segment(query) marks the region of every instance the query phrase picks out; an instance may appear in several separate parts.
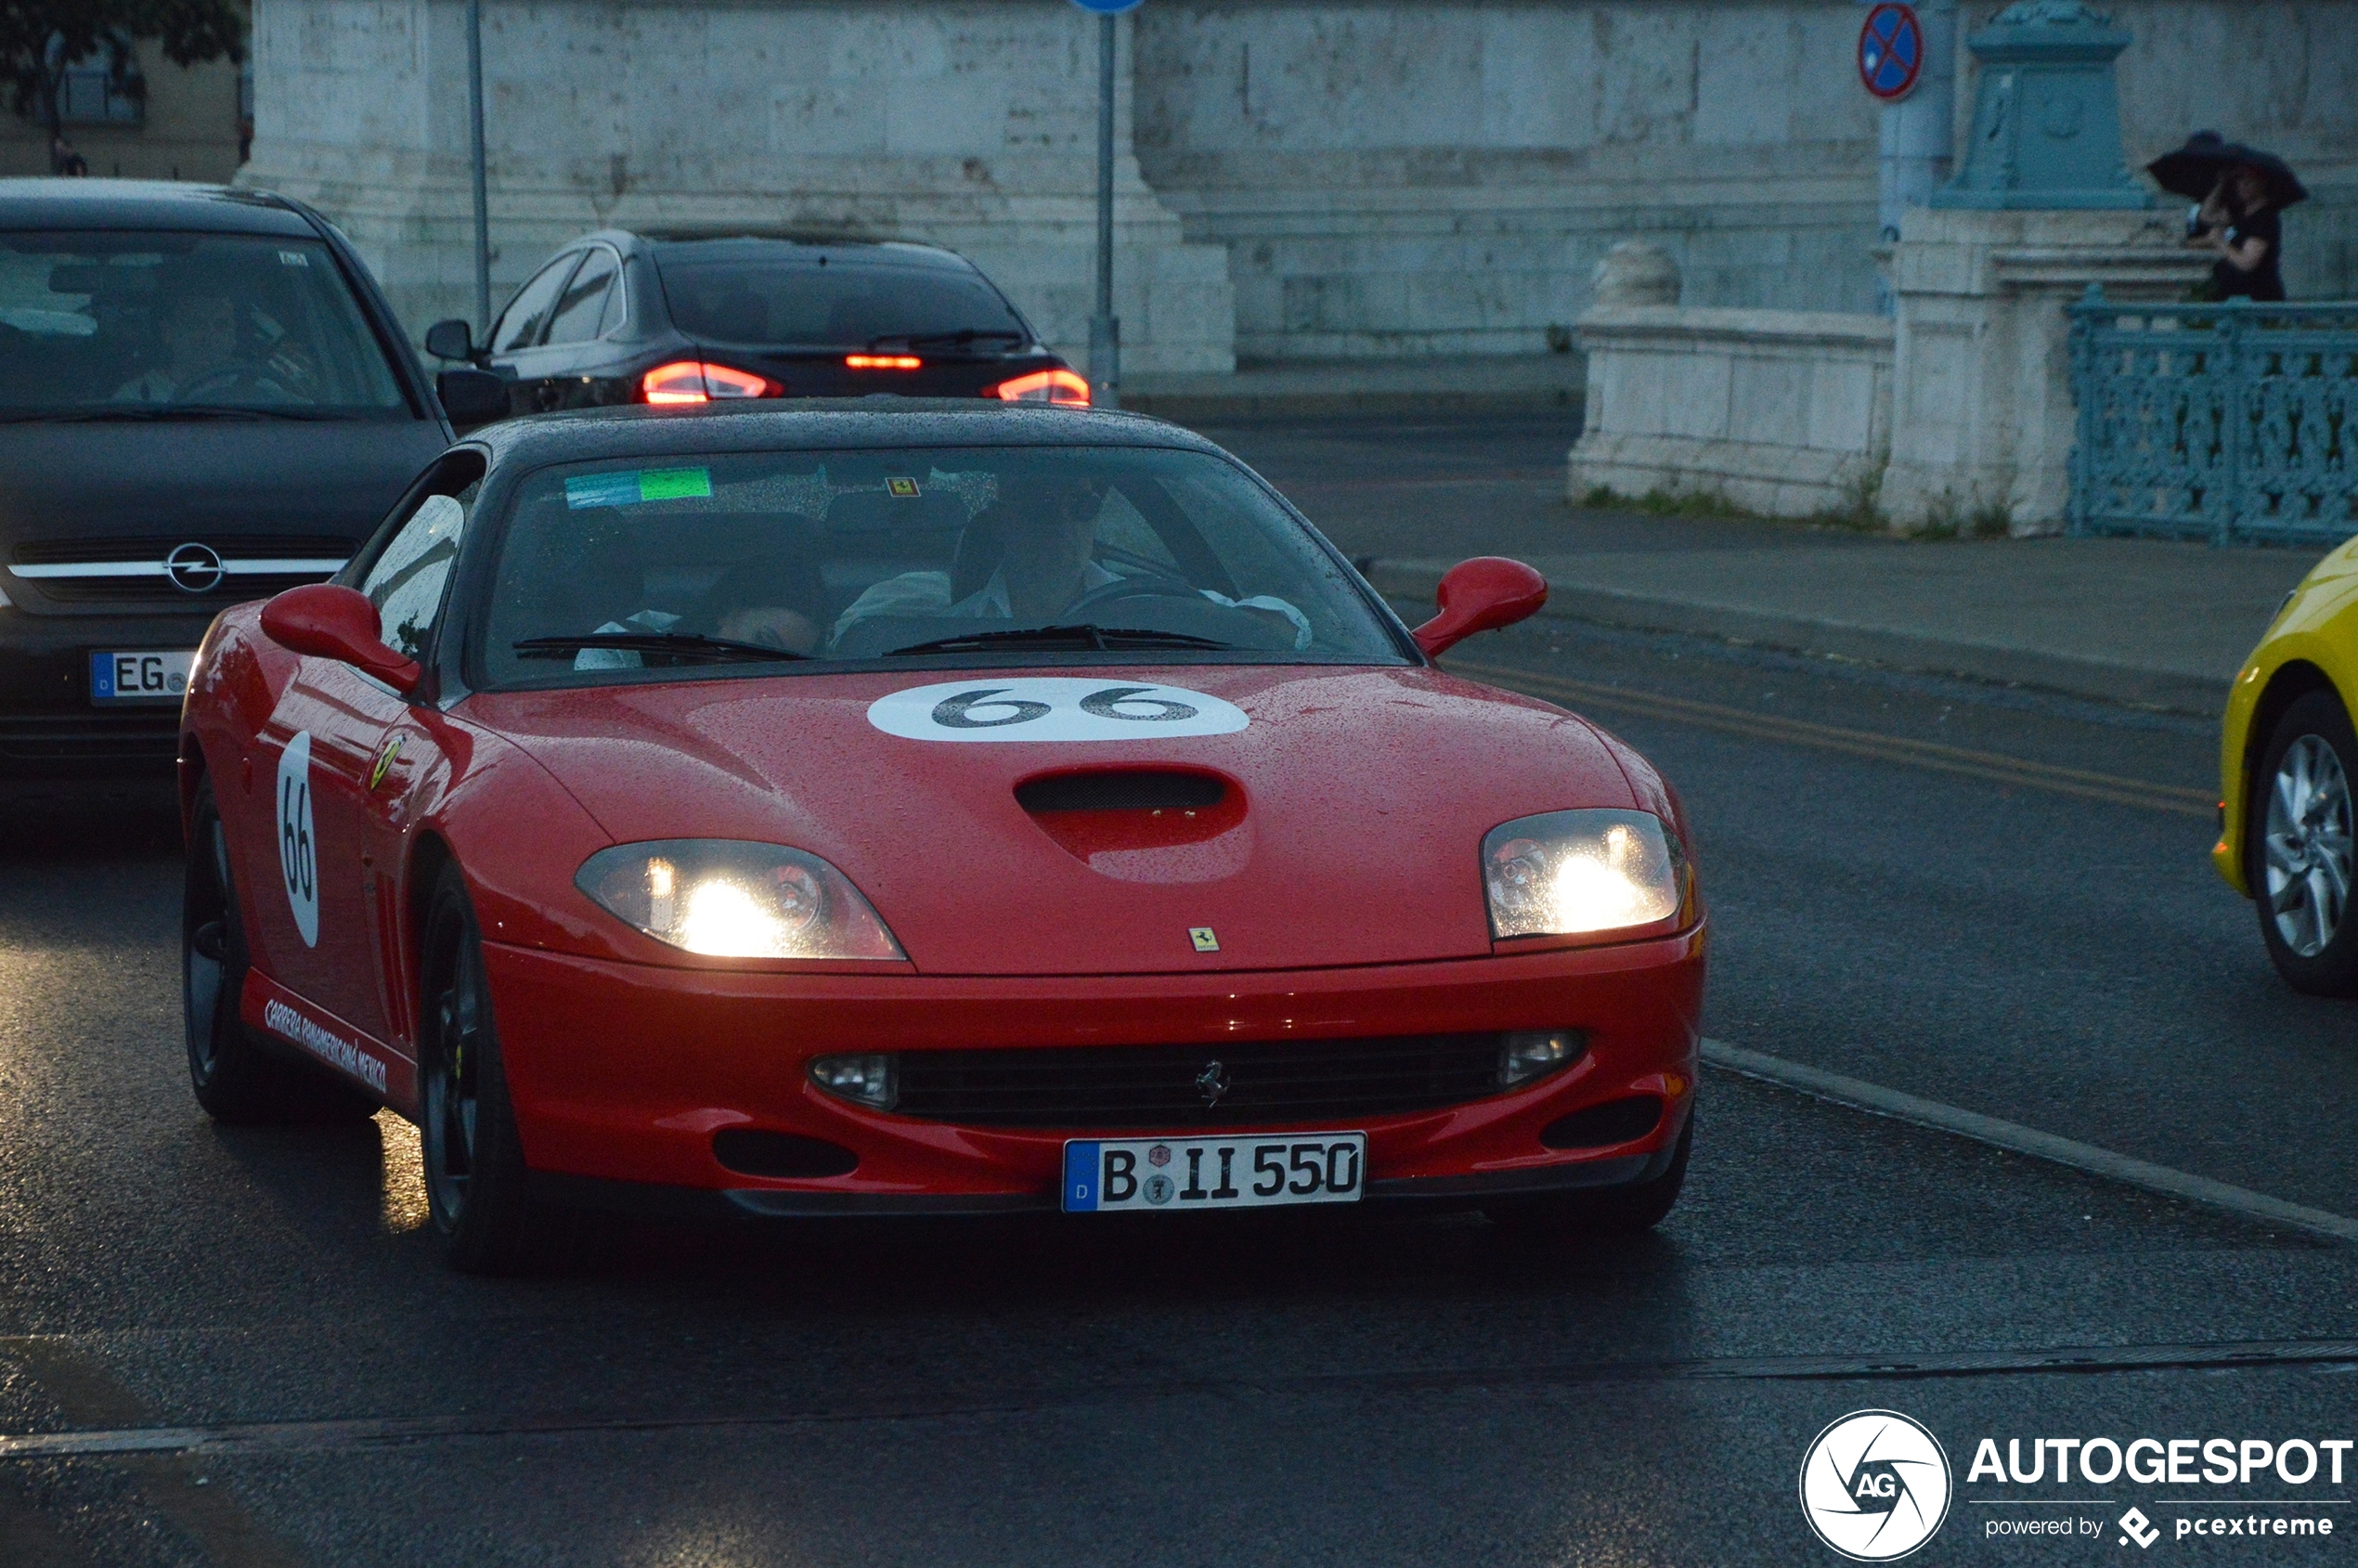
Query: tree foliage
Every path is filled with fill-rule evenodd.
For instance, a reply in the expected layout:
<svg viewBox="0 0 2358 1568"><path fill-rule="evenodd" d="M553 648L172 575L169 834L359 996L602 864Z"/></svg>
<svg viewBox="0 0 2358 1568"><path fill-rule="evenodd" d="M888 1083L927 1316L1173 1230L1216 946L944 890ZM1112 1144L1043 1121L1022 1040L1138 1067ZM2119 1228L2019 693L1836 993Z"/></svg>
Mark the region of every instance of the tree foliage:
<svg viewBox="0 0 2358 1568"><path fill-rule="evenodd" d="M182 66L220 58L243 61L248 23L244 8L235 0L0 0L0 82L6 82L17 112L40 119L54 134L60 126L59 89L65 66L94 58L105 61L118 89L139 95L145 87L136 75L129 44L150 39L160 44L166 58Z"/></svg>

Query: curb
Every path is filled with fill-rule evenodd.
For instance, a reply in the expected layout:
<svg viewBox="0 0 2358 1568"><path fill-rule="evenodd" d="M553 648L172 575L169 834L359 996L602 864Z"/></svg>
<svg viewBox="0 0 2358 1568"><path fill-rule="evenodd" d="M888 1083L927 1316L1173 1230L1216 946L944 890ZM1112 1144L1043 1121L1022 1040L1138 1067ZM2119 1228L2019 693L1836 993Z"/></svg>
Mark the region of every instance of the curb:
<svg viewBox="0 0 2358 1568"><path fill-rule="evenodd" d="M1541 616L1588 622L1627 628L1699 635L1733 643L1840 658L1902 670L2034 688L2124 706L2150 707L2213 720L2223 711L2233 677L2213 679L2023 648L1937 639L1888 628L1694 602L1556 581ZM1443 573L1435 567L1378 562L1369 578L1384 595L1431 603Z"/></svg>

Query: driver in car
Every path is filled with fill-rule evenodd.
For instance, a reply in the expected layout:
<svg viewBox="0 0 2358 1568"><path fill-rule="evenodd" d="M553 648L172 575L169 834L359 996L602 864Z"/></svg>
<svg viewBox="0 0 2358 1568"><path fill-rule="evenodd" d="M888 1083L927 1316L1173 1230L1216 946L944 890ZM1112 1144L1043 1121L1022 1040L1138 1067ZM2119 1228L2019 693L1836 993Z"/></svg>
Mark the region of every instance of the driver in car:
<svg viewBox="0 0 2358 1568"><path fill-rule="evenodd" d="M982 588L953 603L948 571L912 571L873 585L846 609L830 630L829 645L839 644L850 628L871 618L913 616L992 619L1050 626L1091 594L1126 580L1097 564L1093 555L1096 524L1110 487L1102 480L1082 476L1017 479L1004 484L995 510L1005 522L1005 551ZM1293 649L1307 648L1314 635L1308 618L1295 606L1270 594L1234 599L1211 590L1197 589L1206 600L1258 616L1290 637Z"/></svg>
<svg viewBox="0 0 2358 1568"><path fill-rule="evenodd" d="M201 402L217 395L240 401L297 402L297 395L279 381L269 369L252 363L240 354L238 302L227 293L199 286L175 291L164 304L158 330L162 357L158 362L120 385L111 395L116 402L141 403Z"/></svg>

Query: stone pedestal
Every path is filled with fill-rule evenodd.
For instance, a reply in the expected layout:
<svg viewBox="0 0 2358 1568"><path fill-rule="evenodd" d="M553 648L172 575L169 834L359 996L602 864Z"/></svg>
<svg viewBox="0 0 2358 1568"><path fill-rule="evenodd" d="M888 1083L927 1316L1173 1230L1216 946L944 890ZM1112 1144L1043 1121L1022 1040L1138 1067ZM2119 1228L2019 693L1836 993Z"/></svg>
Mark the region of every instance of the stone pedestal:
<svg viewBox="0 0 2358 1568"><path fill-rule="evenodd" d="M2184 250L2177 216L2154 211L2011 211L1954 209L1910 211L1893 262L1898 310L1892 448L1880 499L1895 525L1907 529L2002 518L2016 535L2061 532L2068 500L2067 460L2075 428L2064 306L2100 282L2107 296L2132 302L2179 298L2208 271L2208 260Z"/></svg>
<svg viewBox="0 0 2358 1568"><path fill-rule="evenodd" d="M597 227L731 228L929 240L961 252L983 266L1060 352L1083 362L1095 289L1096 20L1070 6L924 0L823 0L798 5L652 4L638 0L485 0L483 28L495 308L561 242ZM474 314L462 0L254 0L257 136L240 182L312 201L350 234L412 332L441 317ZM1224 245L1184 242L1178 219L1144 183L1132 151L1129 26L1124 20L1117 100L1116 279L1126 368L1135 372L1224 371L1234 368L1235 307Z"/></svg>

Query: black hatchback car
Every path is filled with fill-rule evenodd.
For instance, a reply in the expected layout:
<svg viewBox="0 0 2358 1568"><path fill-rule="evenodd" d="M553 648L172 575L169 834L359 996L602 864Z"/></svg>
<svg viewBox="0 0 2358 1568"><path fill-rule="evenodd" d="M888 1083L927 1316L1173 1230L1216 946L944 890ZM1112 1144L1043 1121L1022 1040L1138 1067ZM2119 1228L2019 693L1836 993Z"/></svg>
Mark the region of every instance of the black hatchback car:
<svg viewBox="0 0 2358 1568"><path fill-rule="evenodd" d="M495 319L486 343L476 344L464 321L439 322L425 338L430 353L486 367L509 381L511 411L520 414L621 404L694 404L721 399L859 395L881 392L913 396L970 396L1082 407L1091 401L1088 382L1046 347L1015 306L973 264L949 251L914 243L604 230L571 241L526 282Z"/></svg>
<svg viewBox="0 0 2358 1568"><path fill-rule="evenodd" d="M168 771L195 649L220 608L333 574L452 435L435 390L360 261L330 225L301 203L265 194L206 187L90 179L0 179L0 779ZM480 395L488 378L472 372L458 383Z"/></svg>

